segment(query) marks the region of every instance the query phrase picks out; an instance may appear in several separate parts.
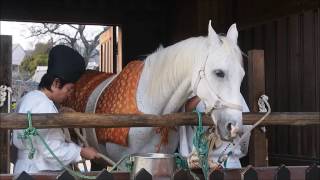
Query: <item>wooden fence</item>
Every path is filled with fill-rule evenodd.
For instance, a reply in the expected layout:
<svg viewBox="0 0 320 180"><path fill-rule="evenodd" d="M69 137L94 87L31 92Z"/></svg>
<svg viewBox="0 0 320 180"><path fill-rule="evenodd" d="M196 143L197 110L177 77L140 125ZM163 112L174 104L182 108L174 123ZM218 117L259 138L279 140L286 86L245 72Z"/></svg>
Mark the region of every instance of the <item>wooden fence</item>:
<svg viewBox="0 0 320 180"><path fill-rule="evenodd" d="M60 114L33 114L33 127L40 128L80 127L137 127L146 126L144 127L164 126L197 125L197 117L196 113L180 113L158 116L160 115L123 115L101 114L77 113L64 113ZM217 170L210 173L209 180L236 180L275 179L287 180L292 179L301 180L299 179L314 180L319 180L320 168L315 165L308 167L304 166L290 167L283 166L279 167L264 167L254 168L250 166L243 169L233 169ZM320 116L318 112L302 113L272 113L265 121L263 125L277 125L281 124L286 125L297 125L301 126L305 125L320 124ZM74 178L66 171L64 172L32 174L23 173L16 177L4 174L0 175L1 180L13 179L30 180L35 180L39 179L46 180L56 179L61 180L73 180ZM27 127L26 114L2 113L1 118L0 129L18 129ZM98 172L92 172L89 174L97 176L97 180L126 180L131 178L129 172L120 172L110 173L105 170ZM245 124L253 124L264 114L260 113L245 113L243 117ZM188 171L183 170L179 170L172 177L173 180L188 180L193 178ZM136 175L135 179L140 180L145 180L152 179L151 175L143 169ZM213 125L212 121L208 115L203 115L203 125ZM194 172L203 180L203 176L198 169Z"/></svg>
<svg viewBox="0 0 320 180"><path fill-rule="evenodd" d="M277 180L320 180L320 170L319 166L313 165L308 167L306 166L291 166L287 167L283 165L279 167L261 167L255 168L249 165L247 168L237 169L229 169L215 170L210 172L209 176L209 180L268 180L272 179ZM0 180L10 180L14 178L18 180L74 180L76 179L66 171L62 172L39 173L30 175L24 172L19 175L15 177L12 175L0 175ZM130 173L126 172L115 172L111 173L104 169L103 171L99 172L90 172L85 175L92 175L97 177L96 180L126 180L130 179ZM173 174L171 180L192 180L195 179L191 176L189 171L180 169ZM141 169L134 177L135 180L152 180L152 175L149 174L145 169ZM193 172L202 180L203 176L200 170L194 170Z"/></svg>
<svg viewBox="0 0 320 180"><path fill-rule="evenodd" d="M166 115L151 115L147 114L141 115L126 115L104 114L78 113L61 113L57 114L53 113L45 114L32 114L32 119L33 127L40 128L61 128L65 127L70 128L84 128L107 127L113 128L120 127L168 127L186 125L198 125L197 114L195 113L189 112L187 113L174 113ZM291 125L295 126L318 125L320 124L320 112L293 112L289 113L283 112L272 112L260 125ZM0 129L18 129L27 128L28 124L26 114L8 113L0 113L1 118ZM262 117L265 113L243 113L243 123L247 125L252 125ZM212 126L213 122L210 116L203 114L203 125L208 125Z"/></svg>

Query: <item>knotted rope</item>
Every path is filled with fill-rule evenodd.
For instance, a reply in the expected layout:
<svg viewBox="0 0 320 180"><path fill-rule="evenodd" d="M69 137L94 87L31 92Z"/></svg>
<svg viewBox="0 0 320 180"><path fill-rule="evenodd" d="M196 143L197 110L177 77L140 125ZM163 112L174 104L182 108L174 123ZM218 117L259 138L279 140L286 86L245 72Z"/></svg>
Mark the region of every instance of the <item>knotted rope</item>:
<svg viewBox="0 0 320 180"><path fill-rule="evenodd" d="M198 116L198 125L196 131L196 132L193 137L193 144L196 150L196 152L199 158L199 163L200 165L205 178L205 180L208 180L209 168L208 162L208 158L209 146L208 141L205 134L205 131L202 125L202 117L200 112L198 111L196 111L196 112Z"/></svg>
<svg viewBox="0 0 320 180"><path fill-rule="evenodd" d="M54 153L49 146L45 141L42 136L38 133L37 129L32 126L32 119L30 111L27 112L28 128L24 130L23 129L23 134L18 135L18 138L22 139L26 139L29 141L30 145L31 148L29 153L28 156L29 159L33 159L36 150L35 149L32 142L32 136L38 137L43 144L50 153L63 169L65 169L71 176L87 179L96 179L96 176L88 176L84 175L79 172L74 171L68 167L64 165Z"/></svg>
<svg viewBox="0 0 320 180"><path fill-rule="evenodd" d="M7 108L9 114L11 111L11 97L12 91L11 87L9 87L5 85L1 85L0 88L0 106L1 108L4 104L7 99L8 101L7 100L8 110Z"/></svg>
<svg viewBox="0 0 320 180"><path fill-rule="evenodd" d="M32 136L38 136L38 132L37 131L32 125L32 121L31 114L29 111L27 115L28 123L28 128L23 130L23 134L19 134L18 137L20 139L24 139L29 141L30 146L30 150L28 156L29 159L33 159L34 157L35 152L35 148L34 148L32 140Z"/></svg>

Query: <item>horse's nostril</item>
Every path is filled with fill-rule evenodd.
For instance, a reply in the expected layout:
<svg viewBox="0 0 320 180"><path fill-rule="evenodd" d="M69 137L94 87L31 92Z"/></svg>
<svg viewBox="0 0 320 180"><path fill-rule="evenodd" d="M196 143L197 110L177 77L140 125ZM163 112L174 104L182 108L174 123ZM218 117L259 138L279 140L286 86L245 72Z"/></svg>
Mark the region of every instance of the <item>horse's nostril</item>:
<svg viewBox="0 0 320 180"><path fill-rule="evenodd" d="M228 131L231 131L232 129L232 123L228 123L227 126L226 126Z"/></svg>

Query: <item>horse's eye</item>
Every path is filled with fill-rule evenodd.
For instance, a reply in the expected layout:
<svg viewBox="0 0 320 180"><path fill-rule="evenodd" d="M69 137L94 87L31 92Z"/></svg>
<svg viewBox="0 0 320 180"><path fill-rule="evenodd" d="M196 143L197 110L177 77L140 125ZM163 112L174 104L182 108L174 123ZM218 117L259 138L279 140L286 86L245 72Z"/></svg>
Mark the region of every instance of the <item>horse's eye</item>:
<svg viewBox="0 0 320 180"><path fill-rule="evenodd" d="M215 70L214 72L216 76L220 78L224 78L225 74L222 70Z"/></svg>

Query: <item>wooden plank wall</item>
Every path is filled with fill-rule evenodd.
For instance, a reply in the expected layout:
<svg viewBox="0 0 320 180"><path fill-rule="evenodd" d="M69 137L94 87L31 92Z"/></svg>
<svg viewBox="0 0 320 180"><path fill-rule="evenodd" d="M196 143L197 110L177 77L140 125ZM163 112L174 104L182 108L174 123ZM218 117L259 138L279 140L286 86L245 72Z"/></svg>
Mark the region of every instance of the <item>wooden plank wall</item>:
<svg viewBox="0 0 320 180"><path fill-rule="evenodd" d="M292 112L299 111L303 112L320 111L320 34L320 8L292 15L260 24L254 27L242 29L239 34L239 42L241 49L245 52L251 49L263 49L265 53L266 81L266 92L270 99L270 103L273 111ZM284 163L291 165L296 165L309 164L312 162L320 163L320 126L292 127L294 126L281 126L277 127L269 127L267 134L269 141L269 159L270 165L277 165ZM247 93L247 79L244 80L243 87L243 92ZM246 93L244 97L248 97Z"/></svg>

